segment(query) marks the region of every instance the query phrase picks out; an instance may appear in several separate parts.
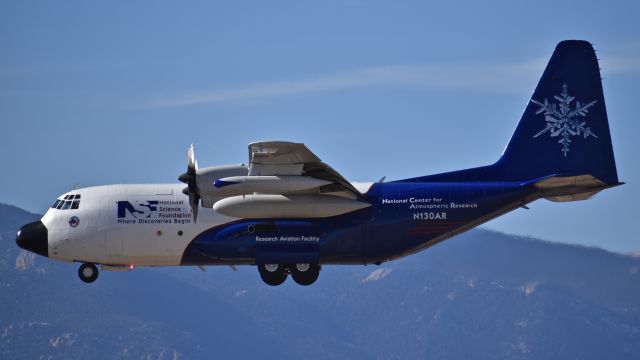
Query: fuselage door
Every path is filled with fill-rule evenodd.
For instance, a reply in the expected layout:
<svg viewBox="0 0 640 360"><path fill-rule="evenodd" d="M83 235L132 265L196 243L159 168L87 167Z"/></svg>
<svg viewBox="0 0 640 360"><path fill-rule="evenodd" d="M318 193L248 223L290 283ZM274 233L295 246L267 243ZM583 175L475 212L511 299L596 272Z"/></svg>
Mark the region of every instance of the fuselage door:
<svg viewBox="0 0 640 360"><path fill-rule="evenodd" d="M109 228L105 230L105 243L106 255L109 257L119 257L123 256L123 233L122 229L118 228Z"/></svg>

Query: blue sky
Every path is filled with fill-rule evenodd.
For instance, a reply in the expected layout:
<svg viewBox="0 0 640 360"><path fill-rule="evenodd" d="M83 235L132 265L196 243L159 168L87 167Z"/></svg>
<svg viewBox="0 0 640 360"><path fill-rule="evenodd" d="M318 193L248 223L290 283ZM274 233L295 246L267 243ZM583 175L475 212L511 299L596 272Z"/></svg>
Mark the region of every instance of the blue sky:
<svg viewBox="0 0 640 360"><path fill-rule="evenodd" d="M605 95L620 179L628 185L601 193L591 201L559 204L541 201L484 225L488 228L546 239L601 247L618 252L640 251L636 220L640 201L637 135L640 131L637 88L640 78L640 4L636 1L619 1L611 5L586 1L490 2L458 1L435 3L422 1L226 2L53 2L0 2L0 155L0 201L42 213L57 195L79 184L174 182L185 168L186 146L194 142L200 166L246 162L246 145L255 140L278 139L302 142L351 181L398 179L494 163L503 150L557 42L566 39L586 39L595 44L603 70Z"/></svg>

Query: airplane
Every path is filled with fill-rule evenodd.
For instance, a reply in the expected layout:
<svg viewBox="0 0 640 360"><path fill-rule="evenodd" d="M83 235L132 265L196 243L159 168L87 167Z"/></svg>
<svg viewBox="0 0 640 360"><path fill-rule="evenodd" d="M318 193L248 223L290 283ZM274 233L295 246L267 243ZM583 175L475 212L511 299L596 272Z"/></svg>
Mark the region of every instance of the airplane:
<svg viewBox="0 0 640 360"><path fill-rule="evenodd" d="M278 141L255 142L248 145L248 164L198 168L192 144L188 149L187 171L178 177L183 184L106 185L75 189L59 196L40 220L24 225L16 234L16 243L21 248L43 256L69 263L79 262L78 276L88 284L98 278L98 265L103 270L129 270L135 267L228 265L254 265L265 283L272 286L281 285L290 275L296 283L305 286L315 283L323 266L353 264L380 264L418 252L539 199L561 202L586 200L603 190L623 184L618 179L597 58L591 43L579 40L566 40L558 44L507 146L498 161L491 165L386 182L357 183L348 181L301 143Z"/></svg>

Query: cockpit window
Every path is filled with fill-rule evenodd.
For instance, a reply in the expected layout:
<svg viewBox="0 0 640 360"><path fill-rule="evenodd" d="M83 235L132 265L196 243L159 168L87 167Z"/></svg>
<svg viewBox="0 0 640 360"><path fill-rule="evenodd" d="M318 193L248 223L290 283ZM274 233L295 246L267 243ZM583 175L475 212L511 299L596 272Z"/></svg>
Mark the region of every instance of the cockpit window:
<svg viewBox="0 0 640 360"><path fill-rule="evenodd" d="M65 196L61 199L57 199L51 207L57 209L61 210L74 209L79 209L80 203L80 194L70 194Z"/></svg>

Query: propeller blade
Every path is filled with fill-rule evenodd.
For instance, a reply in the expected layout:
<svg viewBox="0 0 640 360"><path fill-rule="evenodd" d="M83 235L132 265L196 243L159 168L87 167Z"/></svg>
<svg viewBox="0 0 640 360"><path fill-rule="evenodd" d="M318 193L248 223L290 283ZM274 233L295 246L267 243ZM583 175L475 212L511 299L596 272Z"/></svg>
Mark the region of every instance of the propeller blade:
<svg viewBox="0 0 640 360"><path fill-rule="evenodd" d="M198 212L199 208L199 200L200 200L198 195L193 193L189 193L189 203L193 216L194 223L197 223Z"/></svg>
<svg viewBox="0 0 640 360"><path fill-rule="evenodd" d="M187 167L187 171L178 177L179 181L188 184L195 183L195 178L197 170L197 162L195 158L194 150L194 146L195 145L191 144L188 149L187 160L188 160ZM190 189L194 186L190 185Z"/></svg>
<svg viewBox="0 0 640 360"><path fill-rule="evenodd" d="M188 149L187 156L188 158L187 171L178 177L178 180L188 185L181 191L189 197L189 203L193 216L194 223L196 223L199 209L200 198L196 180L198 167L196 158L195 157L194 146L192 143Z"/></svg>
<svg viewBox="0 0 640 360"><path fill-rule="evenodd" d="M182 182L187 184L192 180L194 180L194 175L187 173L182 173L178 178L178 180Z"/></svg>
<svg viewBox="0 0 640 360"><path fill-rule="evenodd" d="M198 167L196 158L195 157L194 145L192 144L191 144L188 150L188 168L187 173L194 174L196 173Z"/></svg>

